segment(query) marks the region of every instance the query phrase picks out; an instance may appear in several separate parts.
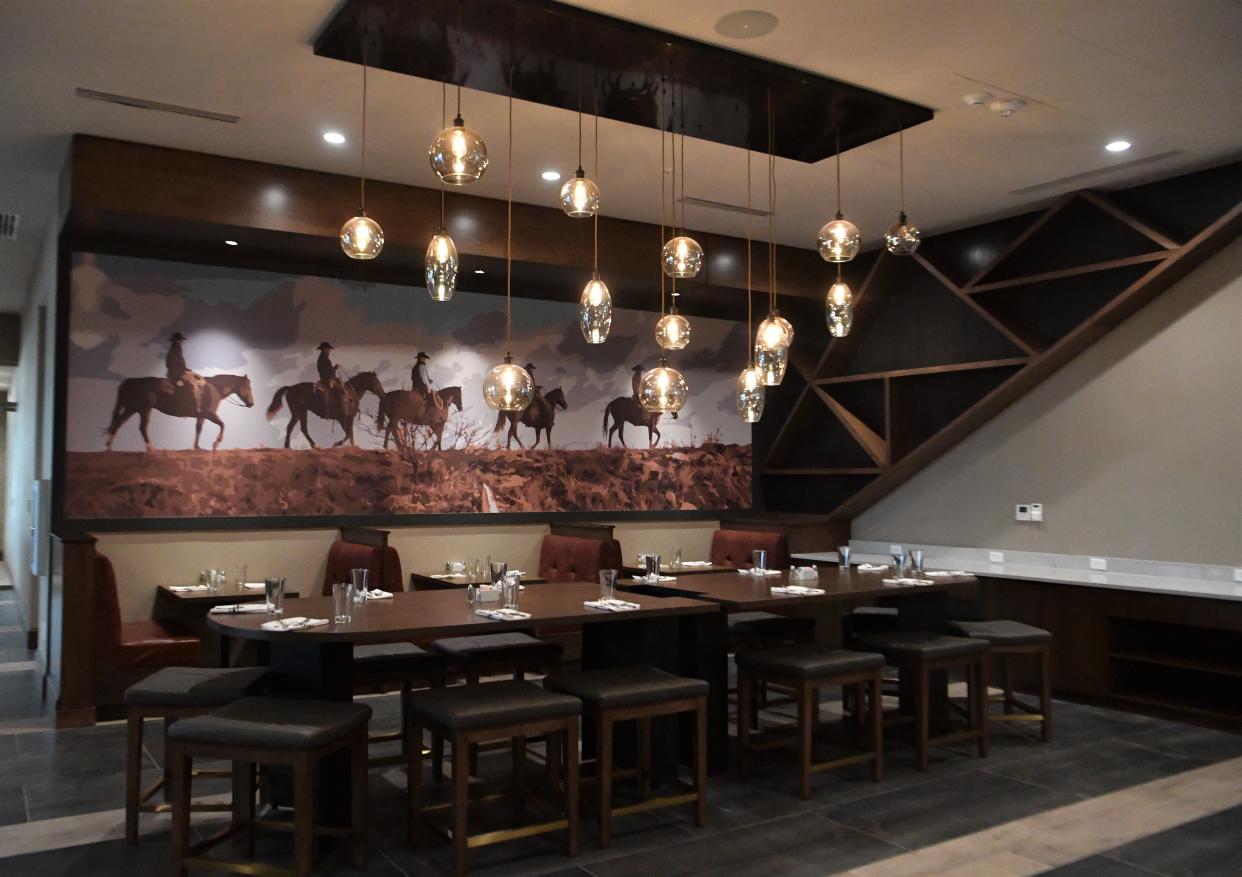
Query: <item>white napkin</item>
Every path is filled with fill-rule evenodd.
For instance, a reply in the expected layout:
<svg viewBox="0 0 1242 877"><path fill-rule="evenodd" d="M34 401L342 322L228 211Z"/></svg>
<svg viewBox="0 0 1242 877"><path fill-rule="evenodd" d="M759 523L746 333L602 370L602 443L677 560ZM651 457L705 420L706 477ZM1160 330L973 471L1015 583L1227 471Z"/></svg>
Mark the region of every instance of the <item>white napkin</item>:
<svg viewBox="0 0 1242 877"><path fill-rule="evenodd" d="M209 589L208 585L198 584L200 585L169 586L169 590L175 592L191 592L208 591Z"/></svg>
<svg viewBox="0 0 1242 877"><path fill-rule="evenodd" d="M889 568L887 564L877 564L863 563L858 565L857 570L865 572L875 572L884 571Z"/></svg>
<svg viewBox="0 0 1242 877"><path fill-rule="evenodd" d="M265 582L246 582L241 585L241 589L250 590L265 590Z"/></svg>
<svg viewBox="0 0 1242 877"><path fill-rule="evenodd" d="M712 565L712 561L682 561L681 566L686 567L707 567Z"/></svg>
<svg viewBox="0 0 1242 877"><path fill-rule="evenodd" d="M775 586L771 588L771 593L781 595L806 596L811 596L822 595L827 592L823 589L795 585L787 586Z"/></svg>
<svg viewBox="0 0 1242 877"><path fill-rule="evenodd" d="M255 602L257 603L234 604L225 604L212 607L209 611L210 614L239 614L265 612L267 608L265 602Z"/></svg>
<svg viewBox="0 0 1242 877"><path fill-rule="evenodd" d="M634 583L644 584L658 582L669 582L676 581L676 577L672 576L660 575L653 579L645 575L640 576L635 576L630 580Z"/></svg>
<svg viewBox="0 0 1242 877"><path fill-rule="evenodd" d="M760 577L775 576L779 576L782 574L780 570L762 570L754 568L749 569L737 569L738 574Z"/></svg>
<svg viewBox="0 0 1242 877"><path fill-rule="evenodd" d="M272 631L295 631L329 624L329 620L295 616L288 618L269 621L261 625L261 629Z"/></svg>
<svg viewBox="0 0 1242 877"><path fill-rule="evenodd" d="M972 577L974 575L962 570L937 570L935 571L926 571L924 574L931 577L963 577L968 576Z"/></svg>
<svg viewBox="0 0 1242 877"><path fill-rule="evenodd" d="M444 580L448 579L469 578L465 572L460 573L431 574L430 577L436 579Z"/></svg>
<svg viewBox="0 0 1242 877"><path fill-rule="evenodd" d="M512 609L499 608L497 609L476 609L474 614L494 620L512 621L529 619L531 615L530 613Z"/></svg>
<svg viewBox="0 0 1242 877"><path fill-rule="evenodd" d="M592 601L584 601L584 607L589 608L615 612L620 611L631 611L641 609L641 605L614 598L612 599L603 599Z"/></svg>
<svg viewBox="0 0 1242 877"><path fill-rule="evenodd" d="M379 600L392 599L394 595L390 592L388 592L381 589L372 589L367 592L367 600Z"/></svg>
<svg viewBox="0 0 1242 877"><path fill-rule="evenodd" d="M895 585L929 585L934 584L933 580L907 577L899 577L897 578L886 578L882 580L884 584Z"/></svg>

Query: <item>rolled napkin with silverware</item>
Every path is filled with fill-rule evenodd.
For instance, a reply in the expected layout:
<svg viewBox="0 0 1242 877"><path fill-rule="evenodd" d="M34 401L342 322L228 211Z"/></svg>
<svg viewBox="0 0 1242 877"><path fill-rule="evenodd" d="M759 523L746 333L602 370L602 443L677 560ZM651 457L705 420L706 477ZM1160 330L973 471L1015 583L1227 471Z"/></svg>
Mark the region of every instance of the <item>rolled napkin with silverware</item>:
<svg viewBox="0 0 1242 877"><path fill-rule="evenodd" d="M225 604L214 606L209 610L209 614L236 614L259 613L265 613L267 610L266 604L262 602L255 603L233 604Z"/></svg>
<svg viewBox="0 0 1242 877"><path fill-rule="evenodd" d="M879 564L863 563L858 565L857 570L864 572L879 572L889 570L889 564Z"/></svg>
<svg viewBox="0 0 1242 877"><path fill-rule="evenodd" d="M936 570L934 571L925 571L924 575L931 577L975 577L971 573L961 570Z"/></svg>
<svg viewBox="0 0 1242 877"><path fill-rule="evenodd" d="M778 576L782 574L780 570L770 570L755 568L749 569L738 569L737 572L742 575L759 577Z"/></svg>
<svg viewBox="0 0 1242 877"><path fill-rule="evenodd" d="M770 589L772 594L796 596L815 596L822 595L826 593L825 589L807 587L798 585L790 585L788 586L774 586Z"/></svg>
<svg viewBox="0 0 1242 877"><path fill-rule="evenodd" d="M620 611L630 611L637 610L641 608L640 604L630 602L615 598L610 599L602 599L591 601L584 601L584 607L589 608L615 612Z"/></svg>
<svg viewBox="0 0 1242 877"><path fill-rule="evenodd" d="M169 586L168 589L174 592L193 592L210 591L209 585L201 584L199 585L191 585Z"/></svg>
<svg viewBox="0 0 1242 877"><path fill-rule="evenodd" d="M654 576L648 575L634 576L630 579L634 583L672 582L677 580L675 576L663 575Z"/></svg>
<svg viewBox="0 0 1242 877"><path fill-rule="evenodd" d="M884 584L892 585L921 586L931 585L935 582L930 579L926 579L907 577L897 577L895 578L886 578L882 580Z"/></svg>
<svg viewBox="0 0 1242 877"><path fill-rule="evenodd" d="M243 582L240 587L245 590L263 591L266 587L264 582Z"/></svg>
<svg viewBox="0 0 1242 877"><path fill-rule="evenodd" d="M496 609L476 609L475 614L489 619L506 621L525 620L531 617L530 613L514 609L498 608Z"/></svg>
<svg viewBox="0 0 1242 877"><path fill-rule="evenodd" d="M392 599L394 595L390 592L376 588L377 589L372 589L367 592L367 600L377 600Z"/></svg>
<svg viewBox="0 0 1242 877"><path fill-rule="evenodd" d="M278 619L266 622L261 625L262 629L270 631L296 631L329 624L330 620L295 616L290 618Z"/></svg>

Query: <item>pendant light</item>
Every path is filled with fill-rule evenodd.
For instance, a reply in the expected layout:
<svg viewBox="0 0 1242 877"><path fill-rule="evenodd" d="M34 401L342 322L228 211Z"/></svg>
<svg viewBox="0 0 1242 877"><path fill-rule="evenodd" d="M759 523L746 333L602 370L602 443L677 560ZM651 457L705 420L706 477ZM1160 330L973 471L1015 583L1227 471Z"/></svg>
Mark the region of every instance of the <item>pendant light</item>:
<svg viewBox="0 0 1242 877"><path fill-rule="evenodd" d="M483 381L483 395L486 403L492 410L522 412L532 401L534 394L533 379L527 370L514 363L511 353L507 352L502 363L490 369ZM506 269L506 345L511 345L512 329L511 288L512 262L512 164L513 117L512 72L510 68L510 90L508 108L508 173L507 196Z"/></svg>
<svg viewBox="0 0 1242 877"><path fill-rule="evenodd" d="M453 125L440 131L428 150L429 159L432 169L442 183L455 186L467 185L480 179L489 164L486 144L478 133L465 125L461 113L461 74L458 70L457 85L457 107ZM462 58L462 2L459 0L458 13L456 62L460 66Z"/></svg>
<svg viewBox="0 0 1242 877"><path fill-rule="evenodd" d="M456 247L446 228L445 215L445 188L441 183L440 220L437 230L429 244L425 256L425 279L428 292L433 301L444 302L451 299L455 291L459 266L459 259ZM442 122L446 112L446 84L442 79Z"/></svg>
<svg viewBox="0 0 1242 877"><path fill-rule="evenodd" d="M362 114L360 176L360 194L358 214L344 223L340 231L339 236L341 246L346 255L355 260L371 260L378 256L384 246L384 237L382 229L376 221L366 216L365 209L366 110L367 106L367 44L369 40L369 34L364 21L364 28L362 54Z"/></svg>
<svg viewBox="0 0 1242 877"><path fill-rule="evenodd" d="M579 68L578 91L578 166L574 176L562 186L560 194L561 209L571 218L591 218L597 216L600 208L600 194L597 184L585 176L582 160L582 90L581 71ZM598 91L596 93L595 136L598 141ZM598 143L596 143L596 156L598 159ZM594 171L598 174L598 160Z"/></svg>
<svg viewBox="0 0 1242 877"><path fill-rule="evenodd" d="M657 344L661 350L681 350L689 345L691 334L691 323L677 311L677 299L679 295L676 288L676 277L672 281L671 302L668 312L662 315L655 327L655 335ZM663 143L664 135L661 129L662 150L661 165L661 240L664 234L663 229L665 217L664 201L663 170L665 154ZM665 275L661 272L661 300L663 309Z"/></svg>
<svg viewBox="0 0 1242 877"><path fill-rule="evenodd" d="M899 186L900 206L898 222L889 227L884 235L886 249L893 255L911 255L918 249L921 239L921 232L918 227L908 222L905 210L904 191L904 131L899 119Z"/></svg>
<svg viewBox="0 0 1242 877"><path fill-rule="evenodd" d="M592 278L585 286L580 297L579 326L585 340L590 344L603 344L610 330L612 319L612 301L607 285L600 277L598 266L599 243L598 226L599 222L598 207L598 197L595 198L596 210L593 216L593 271ZM594 142L594 172L599 175L598 124L598 86L595 95Z"/></svg>
<svg viewBox="0 0 1242 877"><path fill-rule="evenodd" d="M782 383L788 361L788 351L794 336L793 326L778 311L776 305L776 274L775 205L776 198L774 136L774 118L769 91L769 146L768 161L769 217L768 270L769 292L769 313L757 329L754 349L756 365L759 369L765 386L775 386Z"/></svg>
<svg viewBox="0 0 1242 877"><path fill-rule="evenodd" d="M817 237L817 244L821 257L826 261L832 263L841 263L851 261L859 251L861 243L861 235L857 226L844 218L841 207L841 156L839 126L836 132L836 184L837 206L835 217L821 227Z"/></svg>
<svg viewBox="0 0 1242 877"><path fill-rule="evenodd" d="M751 199L751 155L748 147L746 151L747 165L747 332L747 365L740 373L736 382L736 405L739 414L745 423L754 423L760 421L764 408L764 385L761 375L755 366L753 350L750 341L752 329L752 262L751 257L753 216L750 209Z"/></svg>
<svg viewBox="0 0 1242 877"><path fill-rule="evenodd" d="M664 272L669 276L676 279L688 279L697 276L703 264L704 254L702 247L696 240L685 234L685 164L684 160L685 142L685 125L684 121L685 103L683 90L681 162L680 172L682 213L681 234L676 235L664 244L662 251L662 263ZM673 148L672 165L672 188L671 195L674 231L677 225L676 201L677 197L678 164L676 134L671 139ZM673 115L675 116L675 96L673 102Z"/></svg>
<svg viewBox="0 0 1242 877"><path fill-rule="evenodd" d="M836 282L832 284L826 295L825 312L827 325L831 336L839 338L847 336L852 326L853 314L853 302L852 291L842 278L840 265L838 265Z"/></svg>

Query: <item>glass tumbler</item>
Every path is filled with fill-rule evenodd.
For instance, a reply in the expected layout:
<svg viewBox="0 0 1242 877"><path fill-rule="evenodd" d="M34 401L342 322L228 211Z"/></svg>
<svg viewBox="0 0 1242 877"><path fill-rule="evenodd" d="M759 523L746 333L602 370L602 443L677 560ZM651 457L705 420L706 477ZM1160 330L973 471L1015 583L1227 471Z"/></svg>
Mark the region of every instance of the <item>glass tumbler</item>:
<svg viewBox="0 0 1242 877"><path fill-rule="evenodd" d="M766 572L767 552L763 549L754 549L752 552L752 566L754 570L761 573Z"/></svg>
<svg viewBox="0 0 1242 877"><path fill-rule="evenodd" d="M285 582L284 577L265 578L265 597L267 614L279 615L283 613L283 601Z"/></svg>
<svg viewBox="0 0 1242 877"><path fill-rule="evenodd" d="M614 569L603 569L599 571L600 591L600 596L602 600L610 600L614 599L615 595L616 582L618 577L618 570Z"/></svg>
<svg viewBox="0 0 1242 877"><path fill-rule="evenodd" d="M369 577L369 570L365 568L355 568L351 570L351 577L354 593L353 598L355 603L364 603L367 599L369 587L368 581Z"/></svg>
<svg viewBox="0 0 1242 877"><path fill-rule="evenodd" d="M647 554L645 560L646 576L649 581L658 581L660 575L661 559L661 555L657 554Z"/></svg>
<svg viewBox="0 0 1242 877"><path fill-rule="evenodd" d="M497 586L507 574L507 562L501 561L489 561L490 571L490 583Z"/></svg>
<svg viewBox="0 0 1242 877"><path fill-rule="evenodd" d="M850 563L850 547L846 545L837 546L837 550L839 558L839 568L843 571L848 571Z"/></svg>
<svg viewBox="0 0 1242 877"><path fill-rule="evenodd" d="M352 583L334 583L333 588L334 623L339 624L349 624L352 619Z"/></svg>
<svg viewBox="0 0 1242 877"><path fill-rule="evenodd" d="M680 567L682 562L682 550L680 546L676 546L673 550L672 555L672 560L671 562L673 567Z"/></svg>
<svg viewBox="0 0 1242 877"><path fill-rule="evenodd" d="M243 591L247 576L247 566L243 563L238 563L235 568L235 586L238 591Z"/></svg>
<svg viewBox="0 0 1242 877"><path fill-rule="evenodd" d="M911 562L913 571L922 574L924 567L924 550L916 548L910 551Z"/></svg>
<svg viewBox="0 0 1242 877"><path fill-rule="evenodd" d="M515 572L505 574L502 581L502 596L503 608L518 610L520 586L520 576Z"/></svg>

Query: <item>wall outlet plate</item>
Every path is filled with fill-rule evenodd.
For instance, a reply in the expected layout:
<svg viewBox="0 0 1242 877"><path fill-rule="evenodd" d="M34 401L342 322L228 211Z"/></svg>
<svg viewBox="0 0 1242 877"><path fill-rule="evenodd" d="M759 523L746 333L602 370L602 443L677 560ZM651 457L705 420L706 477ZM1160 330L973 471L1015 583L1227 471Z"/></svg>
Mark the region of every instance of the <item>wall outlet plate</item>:
<svg viewBox="0 0 1242 877"><path fill-rule="evenodd" d="M1041 503L1030 503L1030 520L1033 522L1043 522L1043 507Z"/></svg>
<svg viewBox="0 0 1242 877"><path fill-rule="evenodd" d="M1090 569L1102 571L1107 570L1107 561L1105 558L1095 557L1090 557L1089 560Z"/></svg>
<svg viewBox="0 0 1242 877"><path fill-rule="evenodd" d="M989 563L1002 564L1005 562L1004 553L1000 551L989 551Z"/></svg>
<svg viewBox="0 0 1242 877"><path fill-rule="evenodd" d="M1032 521L1031 508L1028 504L1020 503L1015 506L1015 520L1020 521Z"/></svg>

